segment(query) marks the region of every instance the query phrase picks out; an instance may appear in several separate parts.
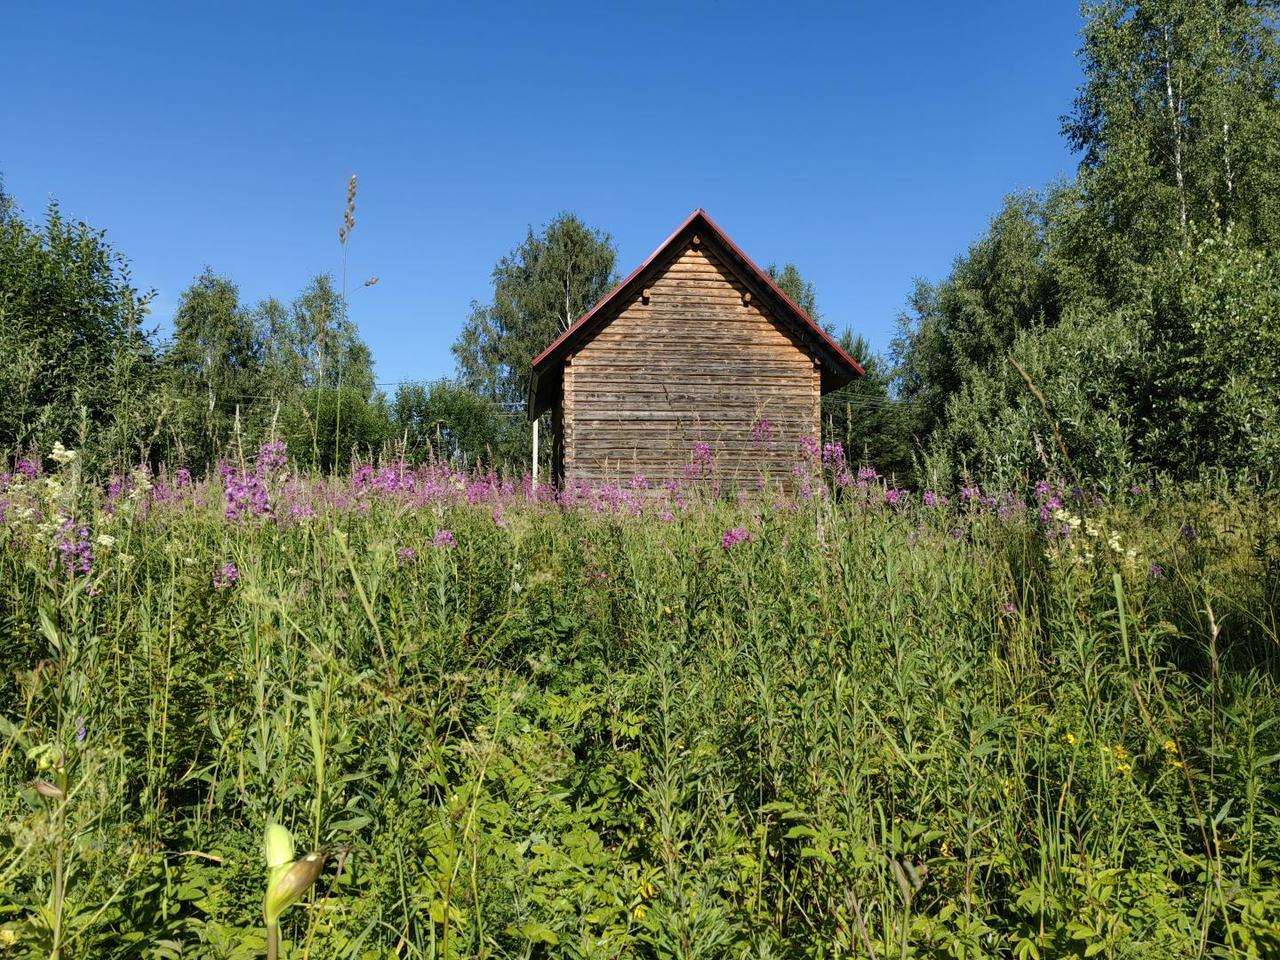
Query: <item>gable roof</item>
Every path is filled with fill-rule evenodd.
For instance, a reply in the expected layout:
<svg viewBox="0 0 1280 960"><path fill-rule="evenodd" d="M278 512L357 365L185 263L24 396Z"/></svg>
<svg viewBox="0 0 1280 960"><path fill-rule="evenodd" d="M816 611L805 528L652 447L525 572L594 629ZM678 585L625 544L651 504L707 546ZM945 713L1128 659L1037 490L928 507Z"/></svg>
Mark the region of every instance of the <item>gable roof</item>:
<svg viewBox="0 0 1280 960"><path fill-rule="evenodd" d="M718 248L726 263L762 303L772 306L770 316L782 322L818 359L821 371L821 389L824 394L864 374L863 368L730 239L703 209L698 208L638 267L581 317L533 360L528 401L529 416L534 419L550 407L563 370L564 360L573 350L591 338L619 311L633 300L652 277L661 272L687 244L695 233Z"/></svg>

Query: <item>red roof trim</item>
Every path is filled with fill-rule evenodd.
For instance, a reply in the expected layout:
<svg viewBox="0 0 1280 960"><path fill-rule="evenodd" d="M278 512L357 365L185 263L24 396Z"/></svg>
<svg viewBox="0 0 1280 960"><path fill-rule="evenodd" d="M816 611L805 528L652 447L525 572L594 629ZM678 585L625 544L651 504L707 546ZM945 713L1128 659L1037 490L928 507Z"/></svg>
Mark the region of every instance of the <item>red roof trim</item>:
<svg viewBox="0 0 1280 960"><path fill-rule="evenodd" d="M815 336L821 346L840 362L860 376L865 374L864 368L853 358L742 251L709 216L703 209L698 208L631 273L559 336L532 361L531 411L541 367L560 352L562 348L598 315L608 309L639 275L645 271L684 233L699 220L729 252L738 259L747 272L769 292Z"/></svg>
<svg viewBox="0 0 1280 960"><path fill-rule="evenodd" d="M819 336L820 340L840 358L857 370L859 376L865 375L865 371L861 364L853 358L819 325L797 304L763 271L737 245L700 207L689 220L700 215L725 244L738 256L760 281L766 284L773 292L777 296Z"/></svg>
<svg viewBox="0 0 1280 960"><path fill-rule="evenodd" d="M560 335L541 353L533 360L531 365L535 370L580 328L599 312L606 308L611 302L634 278L648 267L700 214L705 218L705 214L700 208L695 211L635 269L598 302Z"/></svg>

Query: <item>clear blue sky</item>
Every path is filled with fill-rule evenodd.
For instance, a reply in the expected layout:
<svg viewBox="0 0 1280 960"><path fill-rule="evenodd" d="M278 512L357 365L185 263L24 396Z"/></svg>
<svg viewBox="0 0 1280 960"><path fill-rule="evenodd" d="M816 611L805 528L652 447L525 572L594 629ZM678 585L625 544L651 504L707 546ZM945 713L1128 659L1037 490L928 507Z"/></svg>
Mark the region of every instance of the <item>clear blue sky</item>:
<svg viewBox="0 0 1280 960"><path fill-rule="evenodd" d="M244 298L292 297L313 273L340 270L339 226L348 175L359 174L357 225L350 244L351 310L375 356L381 382L451 374L451 345L472 301L488 298L491 267L534 226L567 209L616 238L621 273L630 272L694 207L703 206L758 263L793 261L816 285L822 315L886 347L915 276L937 279L980 232L1006 192L1042 186L1076 167L1058 128L1079 80L1076 2L745 4L717 2L558 4L286 3L260 0L251 4L18 3L6 10L0 80L0 174L27 217L40 217L49 198L99 228L130 258L138 285L157 289L153 319L166 330L180 292L206 264L238 281Z"/></svg>

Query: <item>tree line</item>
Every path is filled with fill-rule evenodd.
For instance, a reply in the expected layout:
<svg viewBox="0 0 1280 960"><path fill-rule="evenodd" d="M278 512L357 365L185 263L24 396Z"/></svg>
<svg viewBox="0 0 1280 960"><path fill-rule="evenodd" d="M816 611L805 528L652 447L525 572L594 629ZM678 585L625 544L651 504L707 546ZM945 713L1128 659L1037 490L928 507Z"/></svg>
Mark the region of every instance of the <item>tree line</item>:
<svg viewBox="0 0 1280 960"><path fill-rule="evenodd" d="M793 263L768 268L773 279L866 366L867 376L823 399L823 433L900 481L1021 483L1049 474L1122 484L1154 472L1185 478L1209 469L1270 481L1280 463L1280 8L1275 0L1108 0L1087 5L1080 54L1083 77L1061 131L1081 160L1074 178L1010 197L944 279L915 282L887 353L878 355L851 328L835 329L821 318L816 290ZM520 471L527 464L530 428L522 414L531 359L617 282L616 248L610 236L566 212L527 236L493 269L491 297L473 304L453 348L453 379L378 391L370 352L352 322L344 290L322 273L292 299L243 303L233 280L206 269L182 295L167 342L145 328L150 297L131 284L127 262L92 227L67 221L53 205L41 225L26 221L0 191L0 444L12 450L49 448L54 440L78 446L103 464L166 460L203 468L268 438L284 439L303 464L330 470L395 445L409 455ZM344 247L354 222L354 181L341 234Z"/></svg>

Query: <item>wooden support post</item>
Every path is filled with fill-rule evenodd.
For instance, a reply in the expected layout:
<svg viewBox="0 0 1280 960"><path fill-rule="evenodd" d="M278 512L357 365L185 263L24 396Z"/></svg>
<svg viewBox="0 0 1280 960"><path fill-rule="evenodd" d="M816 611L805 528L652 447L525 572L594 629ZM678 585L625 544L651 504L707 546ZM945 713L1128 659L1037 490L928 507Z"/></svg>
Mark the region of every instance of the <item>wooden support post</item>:
<svg viewBox="0 0 1280 960"><path fill-rule="evenodd" d="M533 420L532 435L532 483L536 489L538 481L539 457L539 429L540 417Z"/></svg>

